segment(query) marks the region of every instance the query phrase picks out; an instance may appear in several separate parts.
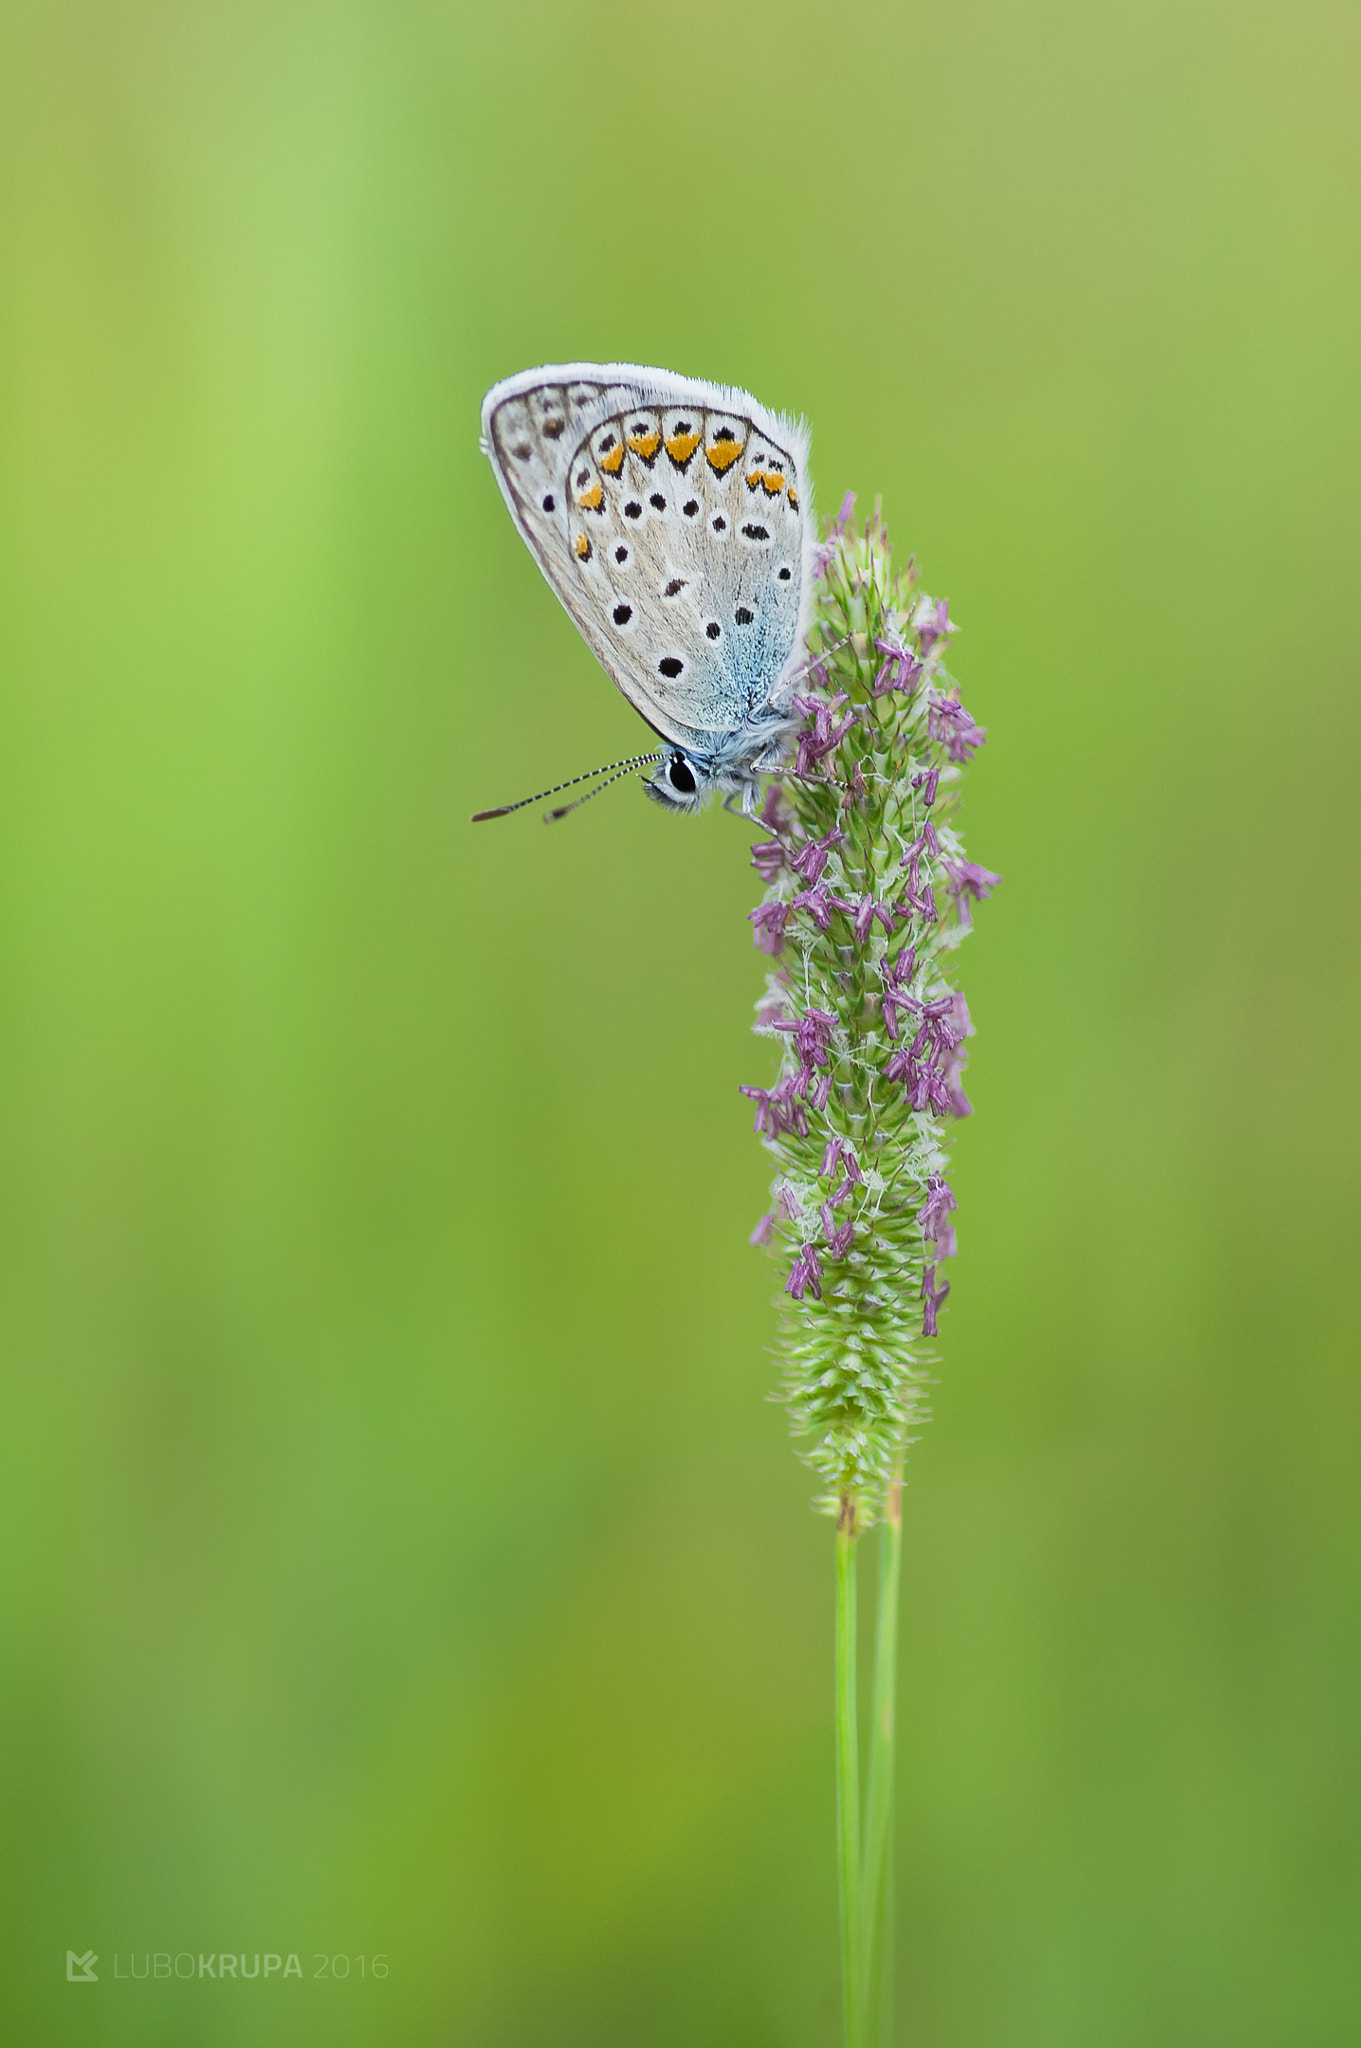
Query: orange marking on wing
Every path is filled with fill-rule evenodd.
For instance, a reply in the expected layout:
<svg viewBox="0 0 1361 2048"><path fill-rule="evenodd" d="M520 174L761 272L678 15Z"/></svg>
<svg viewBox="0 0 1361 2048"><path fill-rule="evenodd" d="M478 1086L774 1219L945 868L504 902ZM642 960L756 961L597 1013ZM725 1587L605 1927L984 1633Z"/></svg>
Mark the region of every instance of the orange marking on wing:
<svg viewBox="0 0 1361 2048"><path fill-rule="evenodd" d="M700 441L699 432L673 435L665 444L668 455L677 466L682 468L688 463Z"/></svg>
<svg viewBox="0 0 1361 2048"><path fill-rule="evenodd" d="M661 443L660 431L651 430L645 434L629 436L627 445L645 461L651 461Z"/></svg>
<svg viewBox="0 0 1361 2048"><path fill-rule="evenodd" d="M797 492L793 483L791 482L788 487L788 496L789 502L792 508L797 509L799 501Z"/></svg>
<svg viewBox="0 0 1361 2048"><path fill-rule="evenodd" d="M577 537L575 544L575 552L578 559L583 562L590 558L592 551L592 545L589 539L584 533Z"/></svg>
<svg viewBox="0 0 1361 2048"><path fill-rule="evenodd" d="M761 481L766 494L773 497L782 493L785 487L786 480L782 472L776 471L766 471L762 477Z"/></svg>
<svg viewBox="0 0 1361 2048"><path fill-rule="evenodd" d="M622 467L625 454L625 446L621 440L608 455L601 458L599 465L602 471L612 476L618 475Z"/></svg>
<svg viewBox="0 0 1361 2048"><path fill-rule="evenodd" d="M720 438L713 445L706 449L706 458L712 468L719 474L723 474L739 459L742 452L741 444L735 440Z"/></svg>
<svg viewBox="0 0 1361 2048"><path fill-rule="evenodd" d="M603 501L603 488L597 481L588 490L578 496L577 503L584 510L597 511L601 508Z"/></svg>

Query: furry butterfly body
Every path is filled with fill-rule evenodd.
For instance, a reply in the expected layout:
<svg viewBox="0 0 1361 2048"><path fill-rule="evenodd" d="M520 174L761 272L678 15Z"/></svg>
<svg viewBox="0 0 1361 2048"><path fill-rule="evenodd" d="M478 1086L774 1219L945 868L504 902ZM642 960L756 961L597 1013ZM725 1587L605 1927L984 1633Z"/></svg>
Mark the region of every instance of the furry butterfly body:
<svg viewBox="0 0 1361 2048"><path fill-rule="evenodd" d="M671 808L693 811L715 789L756 809L760 775L782 759L792 718L787 699L800 664L816 574L806 428L734 389L635 365L568 364L529 369L492 387L482 405L482 443L514 521L555 593L617 687L667 745L647 792Z"/></svg>

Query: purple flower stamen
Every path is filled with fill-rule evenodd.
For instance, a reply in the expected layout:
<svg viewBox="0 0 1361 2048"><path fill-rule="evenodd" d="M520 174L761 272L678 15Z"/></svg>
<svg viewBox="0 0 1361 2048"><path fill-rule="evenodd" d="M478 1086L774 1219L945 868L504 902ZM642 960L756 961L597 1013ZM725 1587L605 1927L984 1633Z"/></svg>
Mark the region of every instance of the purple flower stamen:
<svg viewBox="0 0 1361 2048"><path fill-rule="evenodd" d="M846 692L837 692L829 701L796 693L791 700L795 709L814 722L812 731L804 730L799 738L794 774L808 777L813 766L835 749L857 721L859 714L853 706L840 722L833 724L833 714L849 701Z"/></svg>
<svg viewBox="0 0 1361 2048"><path fill-rule="evenodd" d="M848 1218L839 1228L827 1235L827 1246L829 1254L834 1258L844 1258L850 1250L855 1237L854 1222Z"/></svg>
<svg viewBox="0 0 1361 2048"><path fill-rule="evenodd" d="M771 782L768 786L759 821L767 830L777 833L781 832L786 828L788 821L783 802L782 790L778 782Z"/></svg>
<svg viewBox="0 0 1361 2048"><path fill-rule="evenodd" d="M949 1215L957 1209L957 1201L947 1182L940 1175L931 1175L928 1184L927 1197L917 1217L924 1239L938 1243L948 1232L953 1235L948 1222Z"/></svg>
<svg viewBox="0 0 1361 2048"><path fill-rule="evenodd" d="M881 972L885 985L880 998L881 1009L889 1039L896 1042L900 1029L899 1013L902 1008L911 1006L905 992L915 971L916 959L916 947L910 944L900 949L895 960L890 963L887 956L881 964Z"/></svg>
<svg viewBox="0 0 1361 2048"><path fill-rule="evenodd" d="M973 862L945 862L950 891L954 898L960 923L966 927L971 924L970 898L974 901L986 900L1001 880L1000 876Z"/></svg>
<svg viewBox="0 0 1361 2048"><path fill-rule="evenodd" d="M789 860L789 866L812 886L819 881L825 868L832 849L844 842L846 835L840 828L834 828L822 837L808 841Z"/></svg>
<svg viewBox="0 0 1361 2048"><path fill-rule="evenodd" d="M837 515L830 530L832 535L839 539L848 529L853 518L856 495L853 491L848 491L845 495Z"/></svg>
<svg viewBox="0 0 1361 2048"><path fill-rule="evenodd" d="M794 911L805 910L818 929L825 933L829 928L832 910L837 906L837 899L831 898L826 881L821 881L813 888L799 893L788 908Z"/></svg>
<svg viewBox="0 0 1361 2048"><path fill-rule="evenodd" d="M915 622L922 654L929 656L939 642L959 629L949 618L947 601L939 600L928 611L925 607Z"/></svg>
<svg viewBox="0 0 1361 2048"><path fill-rule="evenodd" d="M935 1285L936 1267L932 1264L925 1267L922 1282L922 1294L925 1305L923 1329L926 1336L933 1337L937 1335L937 1310L942 1306L950 1291L949 1281L942 1282L938 1290Z"/></svg>
<svg viewBox="0 0 1361 2048"><path fill-rule="evenodd" d="M928 818L921 834L904 851L898 866L910 868L911 874L911 886L914 890L918 887L917 878L918 865L923 855L928 852L938 857L940 850L938 838L933 825Z"/></svg>
<svg viewBox="0 0 1361 2048"><path fill-rule="evenodd" d="M826 1011L813 1007L801 1017L782 1019L775 1024L774 1029L792 1034L801 1063L806 1067L822 1067L828 1060L831 1033L836 1024L836 1018Z"/></svg>
<svg viewBox="0 0 1361 2048"><path fill-rule="evenodd" d="M800 1247L784 1291L796 1300L802 1300L807 1291L811 1291L817 1299L821 1299L822 1264L813 1243L804 1243Z"/></svg>
<svg viewBox="0 0 1361 2048"><path fill-rule="evenodd" d="M908 648L899 643L876 637L873 643L875 649L884 659L871 687L871 693L876 699L894 690L902 691L910 700L922 673L922 665Z"/></svg>
<svg viewBox="0 0 1361 2048"><path fill-rule="evenodd" d="M964 706L956 699L933 694L929 699L928 731L932 739L945 746L951 761L961 765L966 764L986 739L986 729L977 726Z"/></svg>
<svg viewBox="0 0 1361 2048"><path fill-rule="evenodd" d="M754 929L754 941L758 949L769 956L778 956L783 950L785 929L791 906L778 900L760 905L748 915Z"/></svg>

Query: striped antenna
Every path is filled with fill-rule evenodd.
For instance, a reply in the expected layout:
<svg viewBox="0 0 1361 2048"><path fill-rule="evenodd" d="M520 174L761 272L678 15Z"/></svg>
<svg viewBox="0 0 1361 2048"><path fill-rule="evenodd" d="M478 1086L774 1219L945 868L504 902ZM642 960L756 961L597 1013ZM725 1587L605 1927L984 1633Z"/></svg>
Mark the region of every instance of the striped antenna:
<svg viewBox="0 0 1361 2048"><path fill-rule="evenodd" d="M510 814L585 781L593 781L600 777L607 777L609 781L600 783L601 789L632 769L645 765L659 765L665 757L661 752L653 752L603 767L577 776L536 794L508 805L473 814L471 822L481 822ZM586 795L545 815L545 822L561 817L599 791L594 789Z"/></svg>
<svg viewBox="0 0 1361 2048"><path fill-rule="evenodd" d="M544 822L555 822L590 800L641 763L659 763L667 757L661 754L655 754L621 765L615 772L607 774L597 787L564 806L558 807L545 814Z"/></svg>

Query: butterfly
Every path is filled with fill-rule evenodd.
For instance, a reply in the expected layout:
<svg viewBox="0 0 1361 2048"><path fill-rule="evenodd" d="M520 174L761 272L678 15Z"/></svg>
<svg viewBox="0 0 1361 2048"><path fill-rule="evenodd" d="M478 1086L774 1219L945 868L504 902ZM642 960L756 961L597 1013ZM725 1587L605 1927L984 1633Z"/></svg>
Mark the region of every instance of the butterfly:
<svg viewBox="0 0 1361 2048"><path fill-rule="evenodd" d="M646 792L669 809L693 813L716 790L751 815L759 807L761 775L780 764L794 720L788 705L809 624L817 558L808 474L809 436L806 425L769 410L740 390L633 364L573 364L532 368L494 385L482 402L482 444L513 519L557 597L616 686L666 745L572 782L654 766ZM486 819L522 807L516 803L477 816Z"/></svg>

